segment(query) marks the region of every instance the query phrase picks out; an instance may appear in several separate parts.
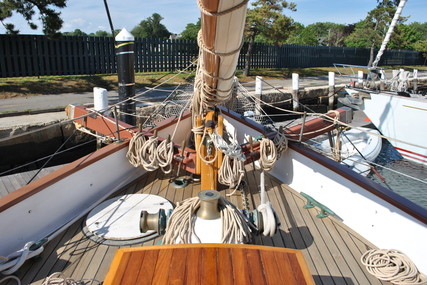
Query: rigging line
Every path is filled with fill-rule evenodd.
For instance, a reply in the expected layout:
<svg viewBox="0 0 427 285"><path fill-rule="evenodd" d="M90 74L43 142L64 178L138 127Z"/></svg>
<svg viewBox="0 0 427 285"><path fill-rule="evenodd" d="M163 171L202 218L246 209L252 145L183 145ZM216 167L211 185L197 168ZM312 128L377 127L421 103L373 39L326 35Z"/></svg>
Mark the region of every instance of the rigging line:
<svg viewBox="0 0 427 285"><path fill-rule="evenodd" d="M130 100L134 100L138 97L143 95L154 90L157 90L157 87L161 85L161 84L146 90L140 93L136 93L132 96L114 104L111 106L116 106L126 102L126 101ZM163 100L163 102L170 101L172 96L176 95L174 94L178 89L178 88L187 83L183 82L182 82L178 84L174 90L168 92L172 92ZM187 80L191 75L190 73L188 76L183 79ZM176 76L179 75L178 73ZM182 71L181 73L183 73ZM163 91L162 89L161 91Z"/></svg>
<svg viewBox="0 0 427 285"><path fill-rule="evenodd" d="M2 176L10 172L14 171L23 167L28 166L34 163L36 163L43 160L48 158L54 155L55 154L51 154L51 155L46 156L25 164L21 165L0 173L0 176ZM61 152L56 153L57 155L80 147L90 143L96 141L96 139L94 139L81 143L80 144L69 148L65 150L59 151Z"/></svg>
<svg viewBox="0 0 427 285"><path fill-rule="evenodd" d="M73 134L67 138L67 139L55 152L42 166L30 180L28 181L26 185L27 185L32 182L35 178L41 171L60 150L72 137L76 134L77 130L78 129L74 130Z"/></svg>
<svg viewBox="0 0 427 285"><path fill-rule="evenodd" d="M378 164L374 162L369 162L369 164L373 164L375 166L395 173L416 181L427 185L427 181L425 181L423 180L398 171L387 167L383 165ZM302 144L319 153L323 155L328 155L329 153L325 151L323 151L304 141L305 142L299 142ZM295 140L287 138L289 139L287 140L295 141ZM350 159L352 161L356 161L349 158L347 159Z"/></svg>
<svg viewBox="0 0 427 285"><path fill-rule="evenodd" d="M365 157L354 144L348 137L345 133L346 132L341 132L341 133L353 147L363 159L372 169L374 172L386 186L389 189L393 191L392 189L385 180L377 171L374 165L369 162ZM338 137L338 134L337 135Z"/></svg>
<svg viewBox="0 0 427 285"><path fill-rule="evenodd" d="M427 146L423 146L411 143L396 139L384 136L380 134L371 133L373 135L393 141L402 143L404 144L413 146L418 147L423 149L427 149ZM264 101L260 100L262 103L278 110L282 110L290 113L297 114L303 114L303 112L301 112L293 111L277 107L268 103ZM310 115L316 115L325 119L323 120L329 120L330 122L334 122L333 121L330 117L325 114L317 113L310 113ZM360 131L367 132L350 124L345 123L341 121L338 121L338 124L352 128L356 129ZM254 96L248 93L248 96L252 97Z"/></svg>

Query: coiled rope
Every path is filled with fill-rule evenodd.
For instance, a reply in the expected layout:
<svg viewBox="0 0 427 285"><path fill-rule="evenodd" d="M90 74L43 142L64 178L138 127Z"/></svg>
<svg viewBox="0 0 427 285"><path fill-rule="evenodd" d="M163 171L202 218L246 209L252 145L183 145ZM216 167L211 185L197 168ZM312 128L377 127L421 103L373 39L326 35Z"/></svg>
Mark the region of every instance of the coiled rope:
<svg viewBox="0 0 427 285"><path fill-rule="evenodd" d="M201 242L194 231L196 213L200 206L200 201L199 197L194 197L183 201L182 204L179 204L172 213L167 224L166 233L163 239L163 244L188 243L192 243L192 236L199 242ZM221 243L248 243L252 241L251 230L246 218L234 205L224 198L220 197L218 202L218 206L221 214L222 226L222 236Z"/></svg>
<svg viewBox="0 0 427 285"><path fill-rule="evenodd" d="M135 167L137 167L141 165L140 157L139 153L146 141L146 139L144 135L140 132L139 132L134 135L130 141L129 146L129 148L126 154L126 156L130 163Z"/></svg>
<svg viewBox="0 0 427 285"><path fill-rule="evenodd" d="M391 282L395 284L403 284L407 285L418 284L427 285L427 276L420 272L418 270L413 262L403 253L397 250L391 249L378 249L380 250L371 249L364 253L361 258L361 262L365 265L369 273L381 280Z"/></svg>
<svg viewBox="0 0 427 285"><path fill-rule="evenodd" d="M278 157L276 147L273 141L267 138L263 138L260 143L260 156L259 161L261 170L266 171L270 171L273 167Z"/></svg>
<svg viewBox="0 0 427 285"><path fill-rule="evenodd" d="M27 242L24 247L20 250L13 253L5 257L0 256L2 260L0 262L0 272L5 275L8 275L13 273L20 268L25 261L40 254L41 254L45 247L41 246L35 250L31 250L31 246L36 243L31 241L32 242Z"/></svg>
<svg viewBox="0 0 427 285"><path fill-rule="evenodd" d="M77 280L70 278L66 277L63 273L59 272L56 272L45 278L42 284L43 285L71 285L88 284L89 280L93 285L93 282L97 282L98 285L102 284L103 283L95 279L83 279Z"/></svg>
<svg viewBox="0 0 427 285"><path fill-rule="evenodd" d="M158 142L158 138L159 137L151 136L148 141L147 140L140 151L140 160L141 164L146 170L151 171L157 170L159 166L158 161L158 155L157 150Z"/></svg>
<svg viewBox="0 0 427 285"><path fill-rule="evenodd" d="M259 160L261 172L260 175L260 182L261 194L260 192L261 204L256 208L262 215L264 228L263 235L272 237L276 233L277 227L280 223L277 215L269 200L266 203L265 184L265 171L269 171L273 168L274 164L277 160L288 147L287 140L286 136L282 132L278 132L275 137L273 141L267 138L263 138L260 143L260 158Z"/></svg>

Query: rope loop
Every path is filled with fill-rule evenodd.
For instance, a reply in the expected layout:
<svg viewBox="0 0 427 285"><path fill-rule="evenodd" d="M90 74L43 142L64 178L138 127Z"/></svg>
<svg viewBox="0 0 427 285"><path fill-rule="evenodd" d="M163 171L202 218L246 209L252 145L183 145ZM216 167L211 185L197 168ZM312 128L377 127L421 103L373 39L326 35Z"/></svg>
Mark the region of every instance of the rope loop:
<svg viewBox="0 0 427 285"><path fill-rule="evenodd" d="M276 147L273 141L267 138L263 138L260 143L260 157L259 161L261 169L265 171L270 171L273 167L278 157Z"/></svg>
<svg viewBox="0 0 427 285"><path fill-rule="evenodd" d="M11 254L6 257L0 257L4 260L0 262L0 272L4 275L9 275L13 273L20 268L25 261L40 254L44 249L43 245L35 250L31 250L31 246L36 243L31 241L26 243L22 249Z"/></svg>
<svg viewBox="0 0 427 285"><path fill-rule="evenodd" d="M246 5L249 1L250 0L245 0L235 6L232 7L226 10L219 12L209 12L203 5L202 1L200 0L198 0L197 3L199 8L202 13L208 16L214 17L218 17L232 12Z"/></svg>
<svg viewBox="0 0 427 285"><path fill-rule="evenodd" d="M172 170L172 163L174 151L174 145L172 141L171 140L168 144L167 140L163 140L158 146L157 149L157 153L158 163L162 170L165 174L169 174Z"/></svg>
<svg viewBox="0 0 427 285"><path fill-rule="evenodd" d="M159 166L158 159L158 154L157 150L158 142L158 138L153 136L151 136L148 141L146 141L140 151L140 158L141 164L146 170L151 171L157 170Z"/></svg>
<svg viewBox="0 0 427 285"><path fill-rule="evenodd" d="M427 285L427 276L420 272L418 270L414 263L403 253L397 250L391 249L371 249L364 253L361 258L362 265L365 265L369 273L381 280L391 282L395 284L403 284L407 285L420 284Z"/></svg>

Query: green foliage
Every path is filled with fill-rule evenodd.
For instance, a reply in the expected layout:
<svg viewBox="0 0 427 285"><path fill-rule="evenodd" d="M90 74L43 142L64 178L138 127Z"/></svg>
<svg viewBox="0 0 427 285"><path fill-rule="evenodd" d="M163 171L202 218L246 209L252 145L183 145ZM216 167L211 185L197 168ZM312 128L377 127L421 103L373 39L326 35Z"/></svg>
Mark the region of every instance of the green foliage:
<svg viewBox="0 0 427 285"><path fill-rule="evenodd" d="M63 35L68 36L88 36L88 35L79 29L76 29L72 32L64 32Z"/></svg>
<svg viewBox="0 0 427 285"><path fill-rule="evenodd" d="M187 24L186 28L185 29L181 34L181 38L184 39L192 39L196 40L197 38L198 33L201 28L201 19L199 18L197 23L195 24L191 23Z"/></svg>
<svg viewBox="0 0 427 285"><path fill-rule="evenodd" d="M414 46L414 50L417 51L422 52L424 57L427 57L427 40L419 40L421 41L417 41L413 46Z"/></svg>
<svg viewBox="0 0 427 285"><path fill-rule="evenodd" d="M427 40L427 22L422 23L416 22L414 22L408 25L410 27L417 32L421 34L421 40Z"/></svg>
<svg viewBox="0 0 427 285"><path fill-rule="evenodd" d="M259 36L256 39L263 42L279 44L285 42L294 28L294 23L293 19L282 14L284 9L288 9L292 11L296 11L296 4L291 2L276 0L258 0L251 3L254 8L252 9L248 9L247 14L245 33L246 37L249 37L255 34Z"/></svg>
<svg viewBox="0 0 427 285"><path fill-rule="evenodd" d="M413 50L414 48L414 43L422 39L422 35L409 26L404 24L401 24L396 26L392 35L390 41L388 45L389 48L399 50Z"/></svg>
<svg viewBox="0 0 427 285"><path fill-rule="evenodd" d="M51 38L57 38L62 35L59 31L62 27L63 21L60 17L61 12L56 11L50 7L53 6L59 8L66 8L66 0L4 0L0 2L0 20L5 27L8 34L18 34L19 30L15 29L14 24L5 22L6 19L10 17L15 13L21 14L27 22L31 29L36 30L38 27L33 20L33 16L38 12L39 16L38 19L41 20L43 27L43 33Z"/></svg>
<svg viewBox="0 0 427 285"><path fill-rule="evenodd" d="M314 29L310 28L309 26L305 27L300 23L296 22L294 26L295 28L288 38L285 43L288 44L306 45L310 45L314 46L318 45L318 38L316 33Z"/></svg>
<svg viewBox="0 0 427 285"><path fill-rule="evenodd" d="M368 21L364 20L359 22L355 24L355 29L345 40L345 44L347 47L366 48L370 48L372 44L372 42L381 42L382 38L379 34L367 32L369 28L370 31L371 29L371 23L367 23L367 22Z"/></svg>
<svg viewBox="0 0 427 285"><path fill-rule="evenodd" d="M132 29L131 33L134 37L149 38L168 38L171 34L164 25L160 23L163 19L158 13L153 13L151 17L149 17L145 20L141 21L139 25L138 25Z"/></svg>
<svg viewBox="0 0 427 285"><path fill-rule="evenodd" d="M395 13L396 9L394 1L386 0L381 0L378 4L373 10L369 11L367 16L364 20L357 23L354 32L350 36L345 39L345 44L350 47L367 48L379 48L383 40L388 29L388 27ZM407 19L402 17L400 20L401 23Z"/></svg>

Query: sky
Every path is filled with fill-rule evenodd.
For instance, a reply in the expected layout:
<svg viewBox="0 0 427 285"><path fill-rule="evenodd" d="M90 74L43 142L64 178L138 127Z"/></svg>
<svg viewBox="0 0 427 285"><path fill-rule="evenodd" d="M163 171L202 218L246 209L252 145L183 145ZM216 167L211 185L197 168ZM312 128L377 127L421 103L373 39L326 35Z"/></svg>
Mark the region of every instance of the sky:
<svg viewBox="0 0 427 285"><path fill-rule="evenodd" d="M125 28L130 31L143 20L147 19L154 13L158 13L164 18L161 23L172 33L180 34L189 23L196 23L200 15L196 0L107 0L108 5L114 29L121 29ZM297 5L297 11L293 12L289 10L285 11L286 15L306 26L318 22L330 22L342 24L352 24L364 19L369 11L375 8L377 0L290 0ZM103 0L68 0L66 8L61 9L61 16L64 21L62 32L71 32L78 29L88 34L100 30L111 31ZM410 16L407 24L417 21L422 23L427 22L427 0L408 0L403 10L402 16ZM38 30L33 31L28 26L20 14L6 20L14 24L20 30L20 34L42 34L41 24ZM6 33L4 27L0 24L0 34Z"/></svg>

